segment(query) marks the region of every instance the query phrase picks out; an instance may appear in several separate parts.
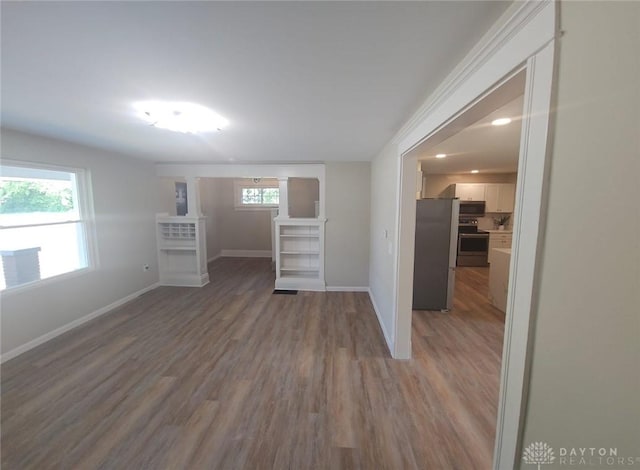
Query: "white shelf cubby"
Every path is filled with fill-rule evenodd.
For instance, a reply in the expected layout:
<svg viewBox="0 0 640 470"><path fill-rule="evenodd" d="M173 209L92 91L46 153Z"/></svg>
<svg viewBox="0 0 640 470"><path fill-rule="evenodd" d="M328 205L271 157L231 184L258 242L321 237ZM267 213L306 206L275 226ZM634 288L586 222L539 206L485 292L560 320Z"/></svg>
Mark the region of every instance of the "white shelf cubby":
<svg viewBox="0 0 640 470"><path fill-rule="evenodd" d="M158 215L156 219L159 274L161 285L199 287L206 285L209 281L207 265L205 222L204 217L173 216Z"/></svg>

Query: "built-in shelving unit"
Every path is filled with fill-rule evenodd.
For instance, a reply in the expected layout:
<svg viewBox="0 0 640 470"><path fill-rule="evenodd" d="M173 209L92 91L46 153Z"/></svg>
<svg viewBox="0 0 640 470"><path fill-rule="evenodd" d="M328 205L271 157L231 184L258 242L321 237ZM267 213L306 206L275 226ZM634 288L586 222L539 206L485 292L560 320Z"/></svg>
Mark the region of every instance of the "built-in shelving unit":
<svg viewBox="0 0 640 470"><path fill-rule="evenodd" d="M324 231L325 219L305 219L275 218L276 246L276 289L288 289L325 291L324 268Z"/></svg>
<svg viewBox="0 0 640 470"><path fill-rule="evenodd" d="M174 286L182 286L201 287L209 282L207 267L205 221L203 217L172 216L157 215L157 241L160 284Z"/></svg>

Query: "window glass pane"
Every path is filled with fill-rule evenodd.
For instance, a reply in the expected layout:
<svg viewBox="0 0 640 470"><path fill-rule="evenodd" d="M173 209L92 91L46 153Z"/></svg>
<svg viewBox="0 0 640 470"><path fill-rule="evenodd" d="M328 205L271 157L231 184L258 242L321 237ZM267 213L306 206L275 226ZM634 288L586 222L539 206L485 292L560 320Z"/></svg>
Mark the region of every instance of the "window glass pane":
<svg viewBox="0 0 640 470"><path fill-rule="evenodd" d="M242 204L261 205L277 205L279 202L279 188L242 188Z"/></svg>
<svg viewBox="0 0 640 470"><path fill-rule="evenodd" d="M76 175L71 172L4 166L3 165L0 177L0 225L5 226L28 225L66 221L79 219L79 205L77 199L77 192Z"/></svg>
<svg viewBox="0 0 640 470"><path fill-rule="evenodd" d="M279 189L277 188L263 188L263 204L277 205L279 202Z"/></svg>
<svg viewBox="0 0 640 470"><path fill-rule="evenodd" d="M260 188L242 188L242 204L262 204L262 196Z"/></svg>
<svg viewBox="0 0 640 470"><path fill-rule="evenodd" d="M84 222L79 222L63 224L44 226L12 228L0 230L0 251L2 255L2 273L0 277L0 289L11 287L40 279L43 279L87 267L88 265Z"/></svg>

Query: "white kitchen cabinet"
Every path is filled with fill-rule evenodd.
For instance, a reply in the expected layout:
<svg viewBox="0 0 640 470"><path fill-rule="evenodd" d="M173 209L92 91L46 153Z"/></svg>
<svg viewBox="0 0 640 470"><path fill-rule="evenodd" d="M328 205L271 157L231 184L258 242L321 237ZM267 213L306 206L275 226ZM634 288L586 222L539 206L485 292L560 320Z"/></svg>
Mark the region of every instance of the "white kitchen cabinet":
<svg viewBox="0 0 640 470"><path fill-rule="evenodd" d="M486 213L512 213L514 208L515 189L515 185L510 183L485 184L485 199L486 203L485 210Z"/></svg>
<svg viewBox="0 0 640 470"><path fill-rule="evenodd" d="M457 197L461 200L470 201L485 201L485 184L471 183L465 184L456 184L455 197Z"/></svg>
<svg viewBox="0 0 640 470"><path fill-rule="evenodd" d="M448 186L446 190L440 196L451 198L456 197L463 201L485 201L485 183L456 183Z"/></svg>
<svg viewBox="0 0 640 470"><path fill-rule="evenodd" d="M275 285L276 289L324 291L326 287L324 277L324 219L308 219L300 218L292 219L275 217L276 245L276 278Z"/></svg>
<svg viewBox="0 0 640 470"><path fill-rule="evenodd" d="M199 287L206 285L209 281L207 265L205 226L205 218L201 217L175 216L158 215L156 220L159 275L161 285Z"/></svg>
<svg viewBox="0 0 640 470"><path fill-rule="evenodd" d="M491 264L494 260L494 249L510 249L512 244L512 233L504 233L501 231L490 231L489 240L489 245L488 262Z"/></svg>

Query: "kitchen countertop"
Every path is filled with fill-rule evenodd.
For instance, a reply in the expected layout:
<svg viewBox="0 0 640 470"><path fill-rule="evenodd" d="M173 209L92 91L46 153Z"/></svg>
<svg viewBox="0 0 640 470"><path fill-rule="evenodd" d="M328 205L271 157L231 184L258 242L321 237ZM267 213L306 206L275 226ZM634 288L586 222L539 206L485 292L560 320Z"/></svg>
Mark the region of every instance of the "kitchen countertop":
<svg viewBox="0 0 640 470"><path fill-rule="evenodd" d="M494 248L493 251L506 254L510 256L512 251L511 248Z"/></svg>
<svg viewBox="0 0 640 470"><path fill-rule="evenodd" d="M501 230L493 229L491 230L483 230L484 232L493 233L513 234L513 230Z"/></svg>

